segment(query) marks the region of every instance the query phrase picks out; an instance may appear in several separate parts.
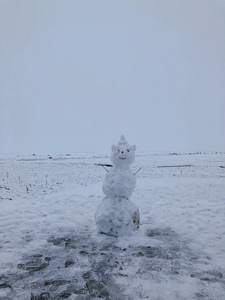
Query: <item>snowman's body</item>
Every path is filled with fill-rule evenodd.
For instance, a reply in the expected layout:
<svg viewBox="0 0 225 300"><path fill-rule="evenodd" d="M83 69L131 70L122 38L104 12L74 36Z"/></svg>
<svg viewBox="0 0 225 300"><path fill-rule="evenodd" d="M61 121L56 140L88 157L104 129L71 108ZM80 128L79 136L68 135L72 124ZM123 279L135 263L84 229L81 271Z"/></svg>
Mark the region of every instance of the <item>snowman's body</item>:
<svg viewBox="0 0 225 300"><path fill-rule="evenodd" d="M96 212L95 216L96 224L98 225L100 232L111 235L129 235L134 230L139 228L139 211L136 205L129 200L134 189L135 188L136 180L135 176L130 169L130 165L134 162L136 146L129 146L123 135L121 139L117 146L113 145L110 159L113 163L113 167L106 175L103 184L103 191L106 196L103 199Z"/></svg>
<svg viewBox="0 0 225 300"><path fill-rule="evenodd" d="M132 172L130 169L124 170L116 168L113 168L111 171L106 174L105 179L103 183L103 191L105 195L113 200L113 199L124 198L129 199L135 187L136 181L135 174L134 176Z"/></svg>

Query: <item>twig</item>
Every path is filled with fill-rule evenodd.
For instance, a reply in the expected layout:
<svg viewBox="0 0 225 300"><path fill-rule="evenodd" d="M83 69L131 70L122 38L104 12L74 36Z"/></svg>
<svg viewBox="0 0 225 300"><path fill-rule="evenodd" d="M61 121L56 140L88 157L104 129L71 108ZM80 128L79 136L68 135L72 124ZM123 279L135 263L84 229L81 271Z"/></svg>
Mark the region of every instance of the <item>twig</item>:
<svg viewBox="0 0 225 300"><path fill-rule="evenodd" d="M114 166L110 164L94 164L98 166L112 167Z"/></svg>
<svg viewBox="0 0 225 300"><path fill-rule="evenodd" d="M103 166L102 166L108 173L110 171L108 170Z"/></svg>
<svg viewBox="0 0 225 300"><path fill-rule="evenodd" d="M140 168L133 174L135 175L142 169Z"/></svg>
<svg viewBox="0 0 225 300"><path fill-rule="evenodd" d="M104 167L113 167L113 165L107 164L96 164L94 165L101 166L108 172L110 171Z"/></svg>

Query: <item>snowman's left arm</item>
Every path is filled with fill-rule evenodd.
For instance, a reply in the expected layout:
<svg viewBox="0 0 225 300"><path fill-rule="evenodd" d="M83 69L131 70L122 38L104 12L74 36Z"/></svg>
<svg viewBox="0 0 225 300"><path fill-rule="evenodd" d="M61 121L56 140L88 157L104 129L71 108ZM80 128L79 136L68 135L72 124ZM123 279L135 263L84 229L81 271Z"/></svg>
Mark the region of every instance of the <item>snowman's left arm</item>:
<svg viewBox="0 0 225 300"><path fill-rule="evenodd" d="M135 175L142 169L140 168L133 174Z"/></svg>

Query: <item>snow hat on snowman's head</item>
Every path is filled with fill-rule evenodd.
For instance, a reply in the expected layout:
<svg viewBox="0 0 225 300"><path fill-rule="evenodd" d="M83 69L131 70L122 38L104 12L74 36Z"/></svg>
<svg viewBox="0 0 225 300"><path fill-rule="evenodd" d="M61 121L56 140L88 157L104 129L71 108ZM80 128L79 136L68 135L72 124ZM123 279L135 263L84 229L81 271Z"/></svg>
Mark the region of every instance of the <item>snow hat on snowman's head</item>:
<svg viewBox="0 0 225 300"><path fill-rule="evenodd" d="M116 146L114 145L113 144L111 150L112 150L110 158L113 163L114 166L120 168L124 169L129 168L129 166L133 163L135 158L135 154L136 146L134 145L131 147L126 140L125 136L123 135L122 134L120 140Z"/></svg>
<svg viewBox="0 0 225 300"><path fill-rule="evenodd" d="M120 140L118 143L119 147L121 145L128 145L128 144L124 135L121 135Z"/></svg>

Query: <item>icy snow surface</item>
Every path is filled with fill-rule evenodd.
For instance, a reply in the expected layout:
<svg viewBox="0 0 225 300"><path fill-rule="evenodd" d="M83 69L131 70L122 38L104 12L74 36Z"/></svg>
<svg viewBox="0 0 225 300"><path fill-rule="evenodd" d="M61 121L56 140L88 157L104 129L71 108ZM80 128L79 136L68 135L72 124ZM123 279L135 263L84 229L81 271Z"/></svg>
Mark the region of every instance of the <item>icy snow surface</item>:
<svg viewBox="0 0 225 300"><path fill-rule="evenodd" d="M139 153L131 169L135 172L141 167L141 171L136 175L137 183L131 199L139 208L141 217L140 229L131 236L124 238L111 237L98 233L94 218L95 211L102 198L102 184L106 170L94 164L109 163L109 158L103 155L51 156L0 156L0 299L90 299L136 300L141 299L161 300L190 299L204 299L221 300L225 298L225 153L209 154L184 154L180 155Z"/></svg>

